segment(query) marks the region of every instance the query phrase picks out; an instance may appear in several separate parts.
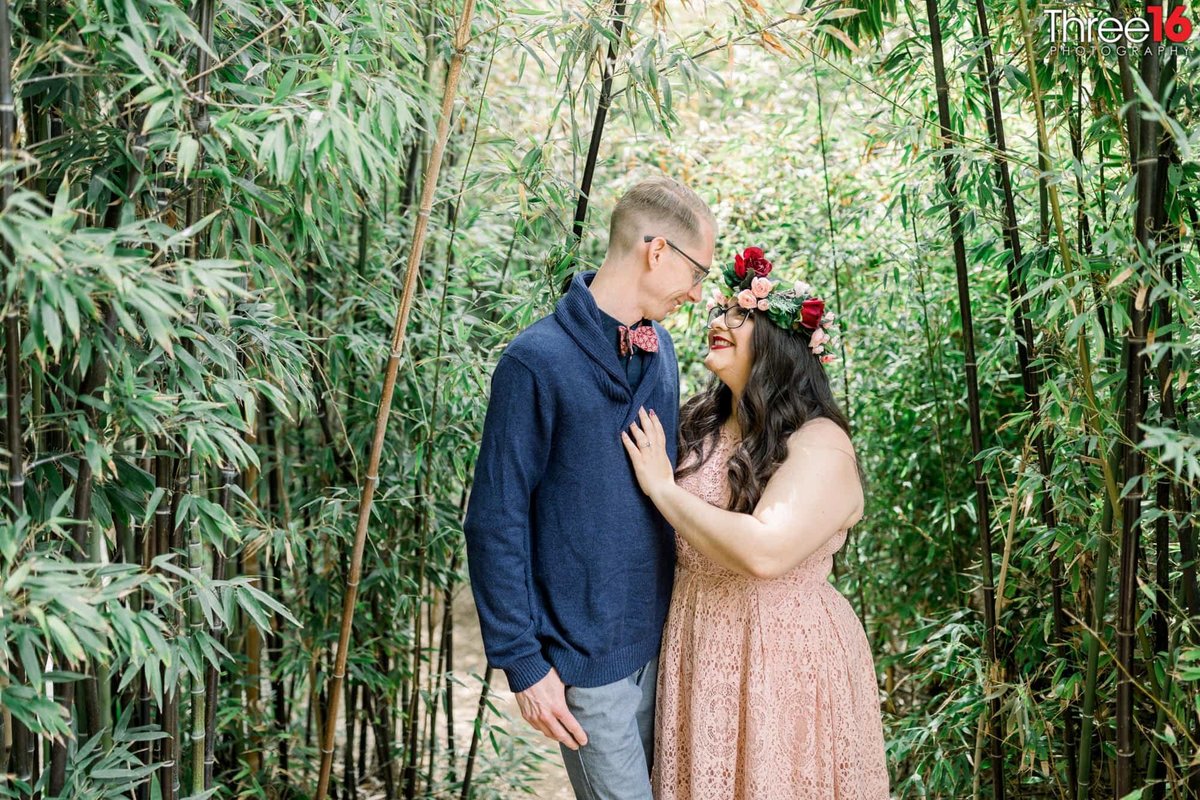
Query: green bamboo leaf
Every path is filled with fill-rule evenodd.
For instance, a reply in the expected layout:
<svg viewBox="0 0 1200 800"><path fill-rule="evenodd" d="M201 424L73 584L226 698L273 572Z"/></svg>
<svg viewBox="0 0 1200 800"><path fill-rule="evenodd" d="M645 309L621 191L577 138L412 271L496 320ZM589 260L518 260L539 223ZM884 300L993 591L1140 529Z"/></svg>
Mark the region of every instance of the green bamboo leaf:
<svg viewBox="0 0 1200 800"><path fill-rule="evenodd" d="M49 346L56 354L61 351L62 339L62 330L59 318L53 307L43 301L40 305L40 322Z"/></svg>
<svg viewBox="0 0 1200 800"><path fill-rule="evenodd" d="M188 180L191 172L195 165L200 146L199 141L189 134L182 134L176 158L179 171L183 180Z"/></svg>
<svg viewBox="0 0 1200 800"><path fill-rule="evenodd" d="M72 663L79 663L86 660L86 653L75 635L62 619L56 616L47 616L46 622L52 635L60 650L64 652Z"/></svg>

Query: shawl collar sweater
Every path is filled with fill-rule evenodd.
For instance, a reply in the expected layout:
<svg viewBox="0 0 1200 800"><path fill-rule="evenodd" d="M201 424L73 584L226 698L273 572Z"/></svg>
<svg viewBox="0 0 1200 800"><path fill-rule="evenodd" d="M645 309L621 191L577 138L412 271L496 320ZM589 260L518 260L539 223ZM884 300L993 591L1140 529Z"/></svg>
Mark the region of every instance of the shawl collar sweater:
<svg viewBox="0 0 1200 800"><path fill-rule="evenodd" d="M594 272L578 273L553 313L525 329L506 348L496 365L464 528L470 575L488 662L505 671L511 690L520 692L542 679L553 665L565 684L591 688L626 678L658 653L674 574L674 531L640 489L619 435L636 420L639 407L656 410L666 432L668 457L674 466L679 402L678 366L669 333L653 322L660 346L635 390L631 388L589 287Z"/></svg>

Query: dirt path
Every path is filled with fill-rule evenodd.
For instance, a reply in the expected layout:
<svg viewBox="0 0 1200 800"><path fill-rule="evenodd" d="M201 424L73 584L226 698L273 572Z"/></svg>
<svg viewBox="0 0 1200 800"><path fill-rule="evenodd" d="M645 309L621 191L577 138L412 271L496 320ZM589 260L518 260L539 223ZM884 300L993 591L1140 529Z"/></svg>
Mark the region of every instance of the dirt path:
<svg viewBox="0 0 1200 800"><path fill-rule="evenodd" d="M456 712L455 725L456 737L460 743L461 752L465 752L472 735L474 715L479 703L479 682L469 678L472 673L482 676L487 668L479 629L477 614L469 586L461 586L455 594L453 611L454 619L454 661L453 668L461 680L453 685ZM495 673L491 683L492 702L512 720L509 729L522 731L528 738L537 740L541 745L539 749L547 758L533 796L542 800L574 800L557 745L536 733L521 717L514 697L507 687L507 682L502 673Z"/></svg>

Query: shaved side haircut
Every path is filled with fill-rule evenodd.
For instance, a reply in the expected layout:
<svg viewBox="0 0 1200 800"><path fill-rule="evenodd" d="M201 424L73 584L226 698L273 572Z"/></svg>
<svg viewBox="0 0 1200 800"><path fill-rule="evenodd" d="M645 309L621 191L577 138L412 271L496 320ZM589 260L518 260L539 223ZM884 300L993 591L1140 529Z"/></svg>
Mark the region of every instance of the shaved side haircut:
<svg viewBox="0 0 1200 800"><path fill-rule="evenodd" d="M645 235L662 236L694 244L700 239L702 230L705 226L716 232L716 221L707 204L693 191L679 182L668 177L655 177L637 183L622 196L612 213L609 232L609 249L618 253L627 253L643 242Z"/></svg>

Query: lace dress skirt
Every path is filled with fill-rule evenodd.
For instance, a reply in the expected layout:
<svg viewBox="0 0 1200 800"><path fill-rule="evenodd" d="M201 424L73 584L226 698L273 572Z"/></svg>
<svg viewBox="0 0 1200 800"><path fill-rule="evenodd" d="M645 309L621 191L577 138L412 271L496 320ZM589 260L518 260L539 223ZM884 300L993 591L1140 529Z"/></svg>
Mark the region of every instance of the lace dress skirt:
<svg viewBox="0 0 1200 800"><path fill-rule="evenodd" d="M739 575L716 564L677 536L678 567L659 663L653 786L656 800L887 800L889 791L878 691L872 657L863 628L848 601L827 581L834 553L846 542L844 529L802 564L784 576L768 580ZM681 485L709 502L723 505L728 494L724 476L730 439L723 433L717 447L701 469L682 480Z"/></svg>

